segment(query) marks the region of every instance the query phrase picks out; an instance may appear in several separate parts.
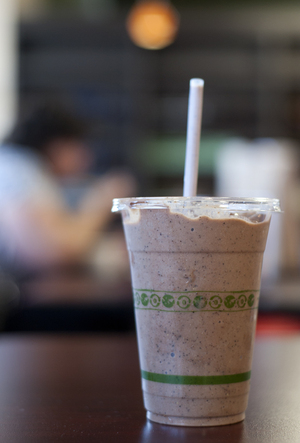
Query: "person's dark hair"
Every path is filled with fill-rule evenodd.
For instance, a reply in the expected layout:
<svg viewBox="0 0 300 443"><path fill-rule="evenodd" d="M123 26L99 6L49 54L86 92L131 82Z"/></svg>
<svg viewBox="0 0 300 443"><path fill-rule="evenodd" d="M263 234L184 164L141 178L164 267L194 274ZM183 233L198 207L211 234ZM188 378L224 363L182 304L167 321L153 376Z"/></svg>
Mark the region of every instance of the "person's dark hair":
<svg viewBox="0 0 300 443"><path fill-rule="evenodd" d="M73 115L62 108L57 106L42 106L31 113L28 117L23 120L18 122L12 132L3 142L29 147L43 154L44 149L48 143L58 138L82 138L85 134L85 128L82 122Z"/></svg>

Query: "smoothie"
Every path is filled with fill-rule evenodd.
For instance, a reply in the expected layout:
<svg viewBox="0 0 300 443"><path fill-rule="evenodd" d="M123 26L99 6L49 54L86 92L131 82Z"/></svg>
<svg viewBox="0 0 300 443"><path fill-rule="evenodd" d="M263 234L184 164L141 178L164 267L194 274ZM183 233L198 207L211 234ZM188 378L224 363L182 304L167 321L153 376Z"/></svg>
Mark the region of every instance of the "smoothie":
<svg viewBox="0 0 300 443"><path fill-rule="evenodd" d="M124 230L130 259L144 402L148 419L167 424L198 426L220 425L238 422L244 418L248 399L254 338L259 296L261 267L270 221L270 214L253 212L233 213L217 213L216 218L187 211L174 212L167 206L133 211L130 216L123 211Z"/></svg>

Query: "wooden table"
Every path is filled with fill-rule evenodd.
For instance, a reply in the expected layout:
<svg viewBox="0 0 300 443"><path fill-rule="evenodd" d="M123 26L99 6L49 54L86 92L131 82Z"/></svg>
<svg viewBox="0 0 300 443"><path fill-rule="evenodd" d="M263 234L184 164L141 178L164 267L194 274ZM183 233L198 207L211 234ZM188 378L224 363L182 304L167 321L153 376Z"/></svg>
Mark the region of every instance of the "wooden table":
<svg viewBox="0 0 300 443"><path fill-rule="evenodd" d="M160 425L146 421L140 386L138 359L135 336L131 334L127 335L7 335L0 337L0 441L4 443L68 442L135 443L185 442L234 443L300 443L300 335L289 335L285 337L258 338L256 343L250 399L246 420L234 425L210 428L185 428Z"/></svg>

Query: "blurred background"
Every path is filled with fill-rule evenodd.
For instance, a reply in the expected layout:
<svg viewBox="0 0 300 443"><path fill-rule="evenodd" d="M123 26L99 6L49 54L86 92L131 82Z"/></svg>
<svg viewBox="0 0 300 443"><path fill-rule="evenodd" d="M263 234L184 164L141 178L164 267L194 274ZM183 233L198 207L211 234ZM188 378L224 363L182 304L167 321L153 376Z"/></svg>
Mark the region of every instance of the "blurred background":
<svg viewBox="0 0 300 443"><path fill-rule="evenodd" d="M136 180L135 192L140 196L182 195L189 79L195 77L203 78L205 82L198 193L202 195L260 196L281 198L284 214L274 216L264 264L261 301L261 312L300 314L300 180L299 169L300 135L300 7L297 2L255 1L213 1L187 0L161 1L169 8L170 20L175 27L166 43L147 48L147 36L135 34L145 32L146 25L134 28L133 11L144 1L102 0L0 0L0 7L0 137L3 141L17 122L41 104L56 101L66 107L89 128L85 139L95 158L89 173L98 178L115 168L126 168ZM114 218L83 267L57 269L39 273L19 283L14 276L5 274L3 281L11 296L5 326L6 330L72 329L131 328L133 324L129 269L125 258L120 259L120 243L116 244L116 236L122 236L120 220ZM62 186L69 199L78 199L84 185L79 181L69 181ZM98 317L104 308L106 317ZM164 32L162 23L157 28Z"/></svg>

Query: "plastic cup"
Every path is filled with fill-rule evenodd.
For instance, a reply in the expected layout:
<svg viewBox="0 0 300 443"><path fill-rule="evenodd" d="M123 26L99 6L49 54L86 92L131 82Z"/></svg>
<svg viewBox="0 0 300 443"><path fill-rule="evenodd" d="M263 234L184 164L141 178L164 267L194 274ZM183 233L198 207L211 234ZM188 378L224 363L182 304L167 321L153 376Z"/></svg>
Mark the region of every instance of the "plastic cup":
<svg viewBox="0 0 300 443"><path fill-rule="evenodd" d="M280 212L279 201L274 199L242 199L189 197L167 198L149 198L114 199L112 211L121 211L127 246L130 260L143 395L147 416L150 420L164 424L186 426L211 426L235 423L244 420L250 385L252 358L259 298L262 261L272 212Z"/></svg>

